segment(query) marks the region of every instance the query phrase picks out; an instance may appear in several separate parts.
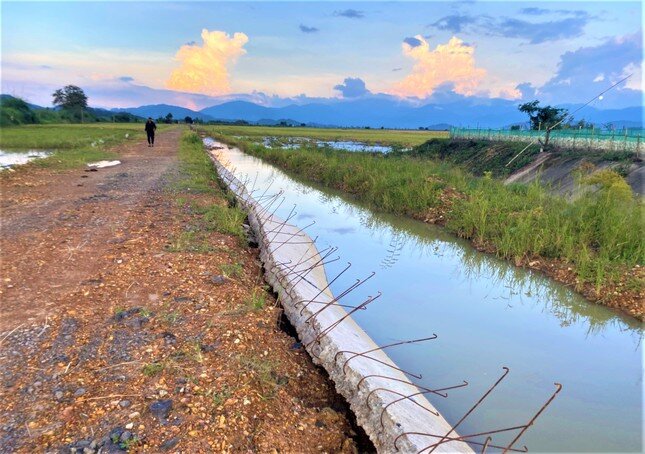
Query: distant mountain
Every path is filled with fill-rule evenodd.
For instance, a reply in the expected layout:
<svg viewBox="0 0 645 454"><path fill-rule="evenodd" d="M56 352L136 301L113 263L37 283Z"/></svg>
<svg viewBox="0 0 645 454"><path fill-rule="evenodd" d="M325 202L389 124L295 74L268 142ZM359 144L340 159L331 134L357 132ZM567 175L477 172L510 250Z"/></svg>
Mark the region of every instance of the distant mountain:
<svg viewBox="0 0 645 454"><path fill-rule="evenodd" d="M490 128L499 128L510 124L526 122L526 116L517 110L517 103L499 99L461 98L451 102L418 106L388 98L366 98L352 101L341 100L335 103L315 103L277 107L267 107L244 101L233 101L203 109L200 112L215 120L259 122L280 121L284 119L290 119L296 123L314 124L347 127L368 127L406 128L413 129L435 125L431 129L444 129L454 126ZM582 119L601 125L612 121L617 128L621 124L642 125L642 107L632 107L623 109L601 110L591 107L586 107L575 115L577 120ZM572 112L577 106L566 106Z"/></svg>
<svg viewBox="0 0 645 454"><path fill-rule="evenodd" d="M205 121L209 121L214 119L205 113L192 110L187 108L165 104L157 104L155 105L146 105L138 107L110 109L114 112L127 112L145 118L150 117L154 118L165 117L168 113L172 114L174 119L179 120L183 120L187 115L194 119L199 118Z"/></svg>

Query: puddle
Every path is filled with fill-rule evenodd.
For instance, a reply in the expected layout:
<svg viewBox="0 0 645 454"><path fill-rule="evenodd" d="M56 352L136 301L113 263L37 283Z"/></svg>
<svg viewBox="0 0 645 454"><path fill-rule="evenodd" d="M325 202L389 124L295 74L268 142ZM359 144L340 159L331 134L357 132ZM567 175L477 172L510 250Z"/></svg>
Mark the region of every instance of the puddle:
<svg viewBox="0 0 645 454"><path fill-rule="evenodd" d="M306 138L301 138L297 137L293 138L265 137L262 141L263 145L268 148L297 149L306 146L314 146L320 148L331 148L335 150L339 150L355 152L388 153L392 151L394 147L381 145L374 145L356 141L332 141L314 140Z"/></svg>
<svg viewBox="0 0 645 454"><path fill-rule="evenodd" d="M22 165L34 160L44 158L50 156L52 152L51 151L39 150L11 151L0 150L0 170L9 169L15 166Z"/></svg>

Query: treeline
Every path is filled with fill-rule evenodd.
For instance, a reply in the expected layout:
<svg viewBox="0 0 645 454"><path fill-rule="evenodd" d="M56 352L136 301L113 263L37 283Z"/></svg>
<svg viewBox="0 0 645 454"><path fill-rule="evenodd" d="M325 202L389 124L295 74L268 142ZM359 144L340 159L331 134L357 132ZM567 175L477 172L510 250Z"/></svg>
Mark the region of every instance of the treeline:
<svg viewBox="0 0 645 454"><path fill-rule="evenodd" d="M72 123L116 122L120 123L143 122L143 118L124 112L116 113L106 110L87 107L81 112L73 110L58 108L54 109L48 108L40 108L29 104L23 100L9 95L1 95L0 102L0 125L5 126L31 124Z"/></svg>

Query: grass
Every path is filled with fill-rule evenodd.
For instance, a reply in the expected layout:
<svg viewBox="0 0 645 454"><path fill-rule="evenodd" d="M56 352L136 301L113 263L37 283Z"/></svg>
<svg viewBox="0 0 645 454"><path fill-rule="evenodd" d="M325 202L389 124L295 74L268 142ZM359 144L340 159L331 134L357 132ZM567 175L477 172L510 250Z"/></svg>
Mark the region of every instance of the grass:
<svg viewBox="0 0 645 454"><path fill-rule="evenodd" d="M195 217L193 224L190 229L184 231L173 238L166 249L171 252L185 252L210 253L216 250L209 241L208 232L212 231L235 236L241 244L245 244L246 238L242 225L246 215L239 208L223 203L226 199L225 195L218 183L217 174L208 156L204 151L201 140L197 134L191 131L186 131L182 137L178 154L180 162L180 175L172 186L176 203L183 206L187 204ZM188 202L188 194L204 196L207 200L212 198L212 202L206 203Z"/></svg>
<svg viewBox="0 0 645 454"><path fill-rule="evenodd" d="M36 160L29 164L33 166L60 169L76 168L89 162L106 159L114 159L117 155L108 151L109 148L126 141L143 140L143 125L122 123L108 124L101 124L78 124L30 125L7 127L3 127L0 136L0 148L4 150L14 150L18 151L35 150L53 151L52 155L48 158Z"/></svg>
<svg viewBox="0 0 645 454"><path fill-rule="evenodd" d="M246 306L251 308L254 310L260 310L264 308L266 304L266 294L263 292L254 290L252 293L244 302Z"/></svg>
<svg viewBox="0 0 645 454"><path fill-rule="evenodd" d="M452 206L448 207L446 228L458 235L491 247L501 257L516 261L535 256L562 260L573 265L580 281L592 283L599 289L603 285L617 280L625 270L645 261L645 246L641 238L645 227L642 200L633 197L627 183L616 172L606 171L595 181L579 177L580 196L571 201L553 194L539 184L525 185L506 185L488 175L479 178L448 162L400 155L375 156L358 153L311 149L301 150L266 149L249 141L225 139L233 142L250 153L298 175L351 194L376 209L423 219L428 210L444 205L445 194L451 192L463 195L451 199Z"/></svg>
<svg viewBox="0 0 645 454"><path fill-rule="evenodd" d="M220 267L222 274L226 277L230 277L239 278L243 276L243 268L241 264L237 263L231 264L224 264Z"/></svg>
<svg viewBox="0 0 645 454"><path fill-rule="evenodd" d="M432 138L448 138L449 133L445 131L420 131L414 130L362 129L319 128L297 127L238 126L232 125L217 125L208 127L209 132L230 137L235 136L250 138L275 137L305 137L314 139L331 141L340 140L358 141L373 144L408 146L419 145Z"/></svg>
<svg viewBox="0 0 645 454"><path fill-rule="evenodd" d="M152 377L157 375L163 371L165 367L163 363L159 362L152 362L154 363L150 363L143 366L142 371L143 374L148 377Z"/></svg>
<svg viewBox="0 0 645 454"><path fill-rule="evenodd" d="M281 376L277 373L278 365L272 360L262 357L240 355L238 360L243 369L249 372L261 390L262 394L262 399L269 399L274 398L280 386L286 385L286 378Z"/></svg>

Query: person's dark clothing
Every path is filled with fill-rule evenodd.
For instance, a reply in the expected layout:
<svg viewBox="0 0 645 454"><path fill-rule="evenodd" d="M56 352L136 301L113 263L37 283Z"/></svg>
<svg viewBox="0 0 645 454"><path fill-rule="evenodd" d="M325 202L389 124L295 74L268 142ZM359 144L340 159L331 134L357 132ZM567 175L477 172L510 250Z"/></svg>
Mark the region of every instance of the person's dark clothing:
<svg viewBox="0 0 645 454"><path fill-rule="evenodd" d="M154 141L156 126L155 122L151 120L148 120L145 125L145 130L147 134L147 138L149 146L150 145L154 145Z"/></svg>

